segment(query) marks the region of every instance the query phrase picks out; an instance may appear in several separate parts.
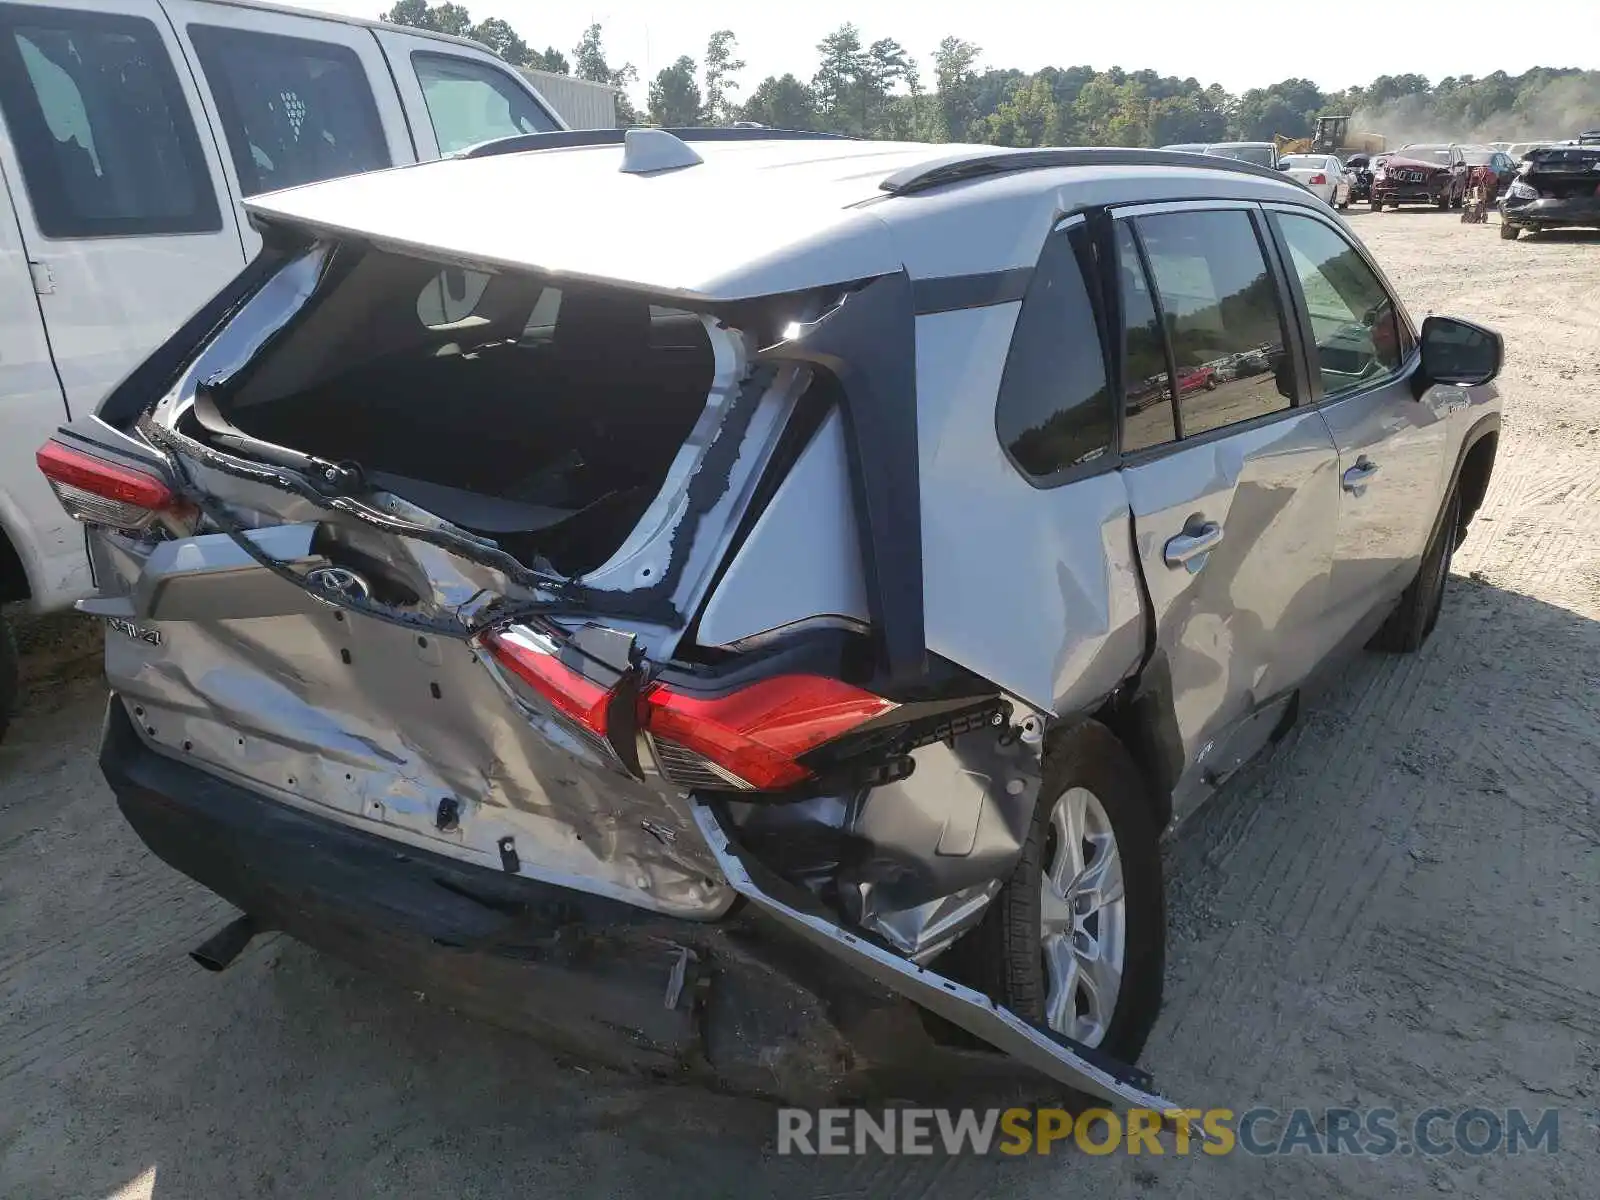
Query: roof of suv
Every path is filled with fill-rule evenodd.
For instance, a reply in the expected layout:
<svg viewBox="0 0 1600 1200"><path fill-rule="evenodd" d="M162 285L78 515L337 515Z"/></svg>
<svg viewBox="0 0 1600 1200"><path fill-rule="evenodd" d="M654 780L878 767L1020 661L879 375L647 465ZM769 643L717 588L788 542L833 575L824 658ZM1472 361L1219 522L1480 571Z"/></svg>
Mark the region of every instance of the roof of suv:
<svg viewBox="0 0 1600 1200"><path fill-rule="evenodd" d="M604 281L694 302L713 303L791 292L908 269L914 278L983 273L1034 265L1045 235L1062 213L1091 204L1209 197L1311 203L1305 190L1276 173L1221 159L1209 166L1190 156L1131 150L1010 151L989 147L763 136L694 142L701 164L639 175L622 173L623 148L615 142L463 157L338 179L252 198L245 203L256 216L469 264L540 270L559 276Z"/></svg>

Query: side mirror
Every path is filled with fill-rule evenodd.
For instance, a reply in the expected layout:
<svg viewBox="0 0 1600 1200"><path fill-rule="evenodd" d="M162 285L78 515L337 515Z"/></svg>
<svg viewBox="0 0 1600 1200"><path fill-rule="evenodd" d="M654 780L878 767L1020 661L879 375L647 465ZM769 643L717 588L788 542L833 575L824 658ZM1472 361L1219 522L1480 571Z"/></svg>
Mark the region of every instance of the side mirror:
<svg viewBox="0 0 1600 1200"><path fill-rule="evenodd" d="M1281 159L1276 164L1278 170L1287 172L1292 169L1291 165L1287 160Z"/></svg>
<svg viewBox="0 0 1600 1200"><path fill-rule="evenodd" d="M1417 380L1419 396L1426 387L1436 384L1467 386L1486 384L1499 374L1503 361L1503 339L1497 332L1471 322L1449 317L1430 316L1424 320L1421 332L1421 368Z"/></svg>

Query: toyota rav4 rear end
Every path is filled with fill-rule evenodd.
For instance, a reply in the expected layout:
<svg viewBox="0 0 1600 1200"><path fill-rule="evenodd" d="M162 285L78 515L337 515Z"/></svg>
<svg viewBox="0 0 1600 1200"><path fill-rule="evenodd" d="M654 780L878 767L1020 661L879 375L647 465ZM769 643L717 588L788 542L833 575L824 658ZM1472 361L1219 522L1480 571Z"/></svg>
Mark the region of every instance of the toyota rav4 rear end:
<svg viewBox="0 0 1600 1200"><path fill-rule="evenodd" d="M1021 851L1039 791L1042 713L927 648L923 627L913 289L881 221L845 201L864 187L835 173L808 194L769 189L772 211L705 214L720 201L716 177L649 189L650 178L699 162L682 142L631 133L627 149L571 149L539 195L513 190L542 176L495 155L321 184L252 201L264 255L87 418L65 426L38 456L66 508L90 526L99 596L82 607L107 621L108 714L102 764L127 818L158 855L236 904L245 916L195 956L220 968L260 929L281 929L482 1014L624 1064L787 1097L835 1095L910 1069L965 1080L1040 1072L1118 1102L1159 1104L1138 1071L1028 1022L924 966L975 925ZM765 560L739 555L784 490L804 490L805 524L763 539ZM452 226L449 208L463 186L494 192L503 221ZM787 613L724 637L744 605ZM697 231L675 241L672 215L697 212Z"/></svg>

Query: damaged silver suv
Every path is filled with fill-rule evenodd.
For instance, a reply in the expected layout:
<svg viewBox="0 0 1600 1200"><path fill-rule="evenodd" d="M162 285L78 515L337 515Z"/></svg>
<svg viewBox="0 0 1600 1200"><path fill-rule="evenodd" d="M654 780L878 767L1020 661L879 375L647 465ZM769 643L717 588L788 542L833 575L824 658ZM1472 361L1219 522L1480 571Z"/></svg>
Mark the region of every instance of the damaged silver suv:
<svg viewBox="0 0 1600 1200"><path fill-rule="evenodd" d="M243 911L195 956L220 970L258 930L275 929L395 976L462 1009L633 1068L791 1099L845 1096L915 1080L1061 1085L1118 1102L1166 1106L1134 1065L1160 1006L1165 931L1159 836L1293 723L1301 695L1344 648L1417 649L1434 627L1454 550L1486 492L1498 437L1500 337L1468 323L1432 316L1418 329L1340 218L1281 174L1240 162L1134 149L1025 151L847 141L758 130L630 131L511 138L442 162L340 179L246 201L267 246L259 258L87 417L63 427L38 456L66 509L90 526L112 688L101 763L125 816L155 853Z"/></svg>

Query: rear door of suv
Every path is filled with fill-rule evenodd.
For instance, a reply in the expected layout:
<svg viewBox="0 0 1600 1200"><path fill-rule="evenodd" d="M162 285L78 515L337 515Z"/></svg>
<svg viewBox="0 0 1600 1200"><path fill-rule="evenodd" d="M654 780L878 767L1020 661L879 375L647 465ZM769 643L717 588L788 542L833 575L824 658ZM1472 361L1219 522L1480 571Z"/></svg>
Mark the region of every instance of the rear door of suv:
<svg viewBox="0 0 1600 1200"><path fill-rule="evenodd" d="M1270 734L1285 702L1334 643L1324 612L1338 517L1337 453L1326 426L1309 402L1289 294L1260 208L1244 202L1205 202L1138 206L1117 213L1113 259L1122 311L1122 471L1131 504L1136 544L1155 625L1154 651L1145 680L1166 679L1182 761L1176 770L1174 805L1180 813L1255 752Z"/></svg>

